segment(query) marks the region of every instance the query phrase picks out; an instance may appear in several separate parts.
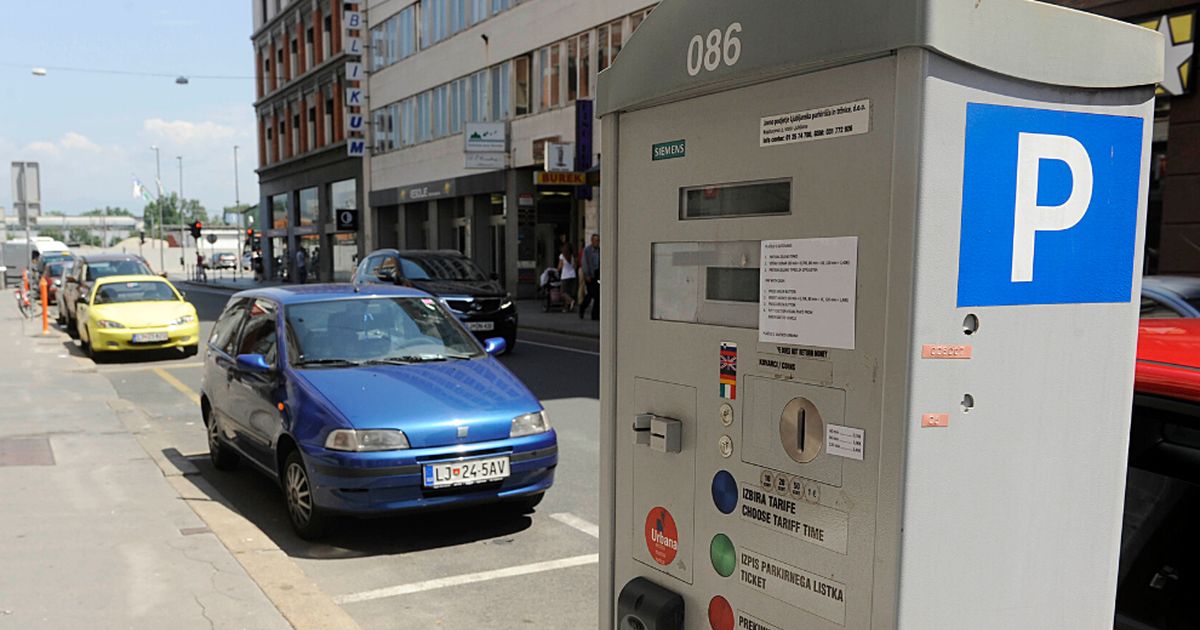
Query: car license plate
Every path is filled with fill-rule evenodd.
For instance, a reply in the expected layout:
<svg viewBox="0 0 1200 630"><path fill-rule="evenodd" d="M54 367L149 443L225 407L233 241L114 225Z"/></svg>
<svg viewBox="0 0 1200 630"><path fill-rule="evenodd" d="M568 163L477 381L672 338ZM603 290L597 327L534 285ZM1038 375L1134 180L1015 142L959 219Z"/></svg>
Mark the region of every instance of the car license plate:
<svg viewBox="0 0 1200 630"><path fill-rule="evenodd" d="M169 335L165 332L152 332L150 333L136 333L132 335L132 343L146 343L167 341Z"/></svg>
<svg viewBox="0 0 1200 630"><path fill-rule="evenodd" d="M471 331L493 331L495 326L494 322L488 321L482 321L480 322L465 322L467 329Z"/></svg>
<svg viewBox="0 0 1200 630"><path fill-rule="evenodd" d="M429 464L424 465L424 487L435 488L458 485L467 485L501 480L509 476L509 458L505 457L466 460L454 462Z"/></svg>

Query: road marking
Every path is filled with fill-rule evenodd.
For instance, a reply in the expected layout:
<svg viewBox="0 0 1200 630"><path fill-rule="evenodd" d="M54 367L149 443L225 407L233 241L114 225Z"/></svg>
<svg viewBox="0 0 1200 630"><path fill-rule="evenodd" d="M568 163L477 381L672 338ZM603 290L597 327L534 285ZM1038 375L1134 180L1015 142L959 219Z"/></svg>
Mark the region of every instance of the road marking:
<svg viewBox="0 0 1200 630"><path fill-rule="evenodd" d="M530 345L549 348L594 356L600 356L599 352L592 351L556 345L531 341L522 339L518 342L524 345Z"/></svg>
<svg viewBox="0 0 1200 630"><path fill-rule="evenodd" d="M110 367L106 367L99 371L104 373L117 372L128 372L151 371L162 369L202 368L204 366L204 362L189 362L187 363L180 363L157 365L141 365Z"/></svg>
<svg viewBox="0 0 1200 630"><path fill-rule="evenodd" d="M599 532L598 525L589 522L582 518L570 513L557 513L549 515L551 518L591 536L595 538L599 538Z"/></svg>
<svg viewBox="0 0 1200 630"><path fill-rule="evenodd" d="M152 371L169 384L186 396L196 404L200 405L200 399L197 393L164 369L156 366Z"/></svg>
<svg viewBox="0 0 1200 630"><path fill-rule="evenodd" d="M598 553L584 555L487 571L435 579L333 597L334 603L343 604L361 602L422 592L449 587L488 581L598 563L599 559Z"/></svg>

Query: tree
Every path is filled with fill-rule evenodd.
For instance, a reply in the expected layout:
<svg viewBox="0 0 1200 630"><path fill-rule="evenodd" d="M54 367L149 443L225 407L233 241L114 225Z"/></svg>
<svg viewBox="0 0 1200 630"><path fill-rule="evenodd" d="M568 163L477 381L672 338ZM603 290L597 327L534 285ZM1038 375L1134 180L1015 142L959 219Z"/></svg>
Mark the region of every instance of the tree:
<svg viewBox="0 0 1200 630"><path fill-rule="evenodd" d="M181 224L189 224L198 220L205 224L209 223L209 218L204 207L196 199L182 199L182 208L177 194L171 193L170 195L162 197L162 222L168 226L177 226ZM157 236L157 229L159 218L159 200L155 199L146 205L143 212L143 219L148 236L152 235Z"/></svg>
<svg viewBox="0 0 1200 630"><path fill-rule="evenodd" d="M135 216L128 210L124 208L106 206L103 208L98 208L82 213L82 216L121 216L130 217Z"/></svg>

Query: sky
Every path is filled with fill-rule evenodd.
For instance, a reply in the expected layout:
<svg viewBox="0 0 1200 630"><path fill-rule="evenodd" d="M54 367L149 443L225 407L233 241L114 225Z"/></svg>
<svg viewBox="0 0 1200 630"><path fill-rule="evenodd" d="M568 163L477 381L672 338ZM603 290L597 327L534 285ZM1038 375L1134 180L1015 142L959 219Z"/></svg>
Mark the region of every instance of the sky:
<svg viewBox="0 0 1200 630"><path fill-rule="evenodd" d="M176 85L174 78L88 73L53 69L59 67L192 75L252 77L254 70L250 0L55 0L31 2L7 2L0 32L0 159L7 174L0 180L0 205L12 214L11 161L37 161L41 164L43 210L78 214L97 207L116 206L140 215L145 203L132 197L133 178L138 176L153 193L156 170L154 144L160 148L164 193L179 191L179 155L182 159L184 197L198 199L212 217L235 202L234 145L238 145L238 173L241 202L257 203L257 145L253 107L255 82L250 78L214 79L193 78L188 85ZM47 76L33 76L33 67L47 67Z"/></svg>

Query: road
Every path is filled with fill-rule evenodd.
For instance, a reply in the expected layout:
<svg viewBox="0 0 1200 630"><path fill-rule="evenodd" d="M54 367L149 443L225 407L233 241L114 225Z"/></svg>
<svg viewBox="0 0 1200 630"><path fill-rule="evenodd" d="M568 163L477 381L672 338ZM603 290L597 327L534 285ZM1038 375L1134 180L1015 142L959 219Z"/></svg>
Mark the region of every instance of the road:
<svg viewBox="0 0 1200 630"><path fill-rule="evenodd" d="M394 518L341 521L324 543L309 543L292 534L281 493L271 480L245 467L233 472L217 472L210 464L197 402L203 355L188 359L175 354L130 356L96 365L122 398L145 412L141 439L160 448L165 457L190 461L218 496L211 497L232 507L287 554L309 579L364 628L583 628L597 625L598 479L598 355L595 341L522 330L516 350L501 360L543 401L559 437L560 453L555 485L532 516L513 516L488 508ZM206 288L184 287L202 319L202 339L206 337L230 293ZM247 571L259 584L279 578L247 565Z"/></svg>

